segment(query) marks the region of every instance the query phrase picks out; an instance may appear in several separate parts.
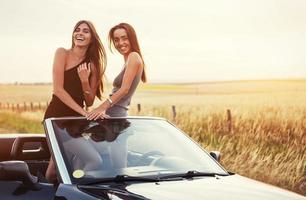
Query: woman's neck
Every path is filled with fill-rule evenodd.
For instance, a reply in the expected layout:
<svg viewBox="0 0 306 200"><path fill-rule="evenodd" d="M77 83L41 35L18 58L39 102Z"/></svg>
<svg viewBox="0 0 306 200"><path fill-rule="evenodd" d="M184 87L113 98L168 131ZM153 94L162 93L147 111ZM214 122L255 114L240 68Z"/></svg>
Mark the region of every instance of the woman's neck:
<svg viewBox="0 0 306 200"><path fill-rule="evenodd" d="M129 55L125 55L123 56L124 58L124 63L126 63L128 56Z"/></svg>
<svg viewBox="0 0 306 200"><path fill-rule="evenodd" d="M74 56L75 57L79 60L85 59L84 58L86 54L87 48L77 47L73 47L71 50L71 51Z"/></svg>

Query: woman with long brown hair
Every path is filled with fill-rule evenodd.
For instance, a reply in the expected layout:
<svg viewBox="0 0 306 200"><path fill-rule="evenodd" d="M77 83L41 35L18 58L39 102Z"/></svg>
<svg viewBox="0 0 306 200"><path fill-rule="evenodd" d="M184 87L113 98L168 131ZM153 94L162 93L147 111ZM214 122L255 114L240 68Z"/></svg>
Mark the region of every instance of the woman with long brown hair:
<svg viewBox="0 0 306 200"><path fill-rule="evenodd" d="M112 93L110 95L101 105L88 114L87 119L91 120L100 118L104 118L109 116L114 117L126 117L128 114L128 108L131 102L132 97L140 81L146 82L145 66L135 31L133 27L126 23L120 23L109 30L109 36L110 50L113 46L123 56L124 62L122 70L114 80ZM109 149L111 157L111 163L113 168L122 168L127 166L127 137L125 136L119 135L115 143L111 143Z"/></svg>
<svg viewBox="0 0 306 200"><path fill-rule="evenodd" d="M72 45L70 49L58 48L55 53L53 67L53 92L52 99L45 113L44 118L45 119L52 117L75 116L87 116L87 112L84 108L84 106L91 106L93 103L96 95L100 99L103 91L103 79L106 66L106 54L104 48L93 24L89 21L85 20L80 20L74 27L72 35ZM47 179L52 182L56 181L56 175L54 163L52 157L51 157L46 174Z"/></svg>
<svg viewBox="0 0 306 200"><path fill-rule="evenodd" d="M123 69L115 79L114 79L112 92L108 98L98 107L89 113L87 117L89 120L107 117L107 116L116 117L122 117L127 116L128 107L130 104L133 95L140 81L146 82L145 64L144 63L143 58L134 28L130 25L126 23L120 23L112 28L109 32L109 38L110 50L113 46L123 57L124 61Z"/></svg>

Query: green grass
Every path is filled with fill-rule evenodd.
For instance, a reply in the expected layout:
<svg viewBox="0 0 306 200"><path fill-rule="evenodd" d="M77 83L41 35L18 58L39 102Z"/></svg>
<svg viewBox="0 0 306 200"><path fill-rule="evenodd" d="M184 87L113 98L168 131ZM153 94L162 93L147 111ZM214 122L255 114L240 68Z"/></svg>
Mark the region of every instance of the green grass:
<svg viewBox="0 0 306 200"><path fill-rule="evenodd" d="M44 133L44 131L43 126L39 120L31 119L29 119L18 114L12 112L4 111L0 111L0 125L1 123L2 132L13 133L11 132L20 133Z"/></svg>

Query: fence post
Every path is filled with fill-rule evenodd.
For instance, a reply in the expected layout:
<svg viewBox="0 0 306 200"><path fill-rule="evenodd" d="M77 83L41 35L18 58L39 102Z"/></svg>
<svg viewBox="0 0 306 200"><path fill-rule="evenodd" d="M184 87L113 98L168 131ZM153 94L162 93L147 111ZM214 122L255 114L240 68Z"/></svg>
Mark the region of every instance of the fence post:
<svg viewBox="0 0 306 200"><path fill-rule="evenodd" d="M227 109L227 127L228 125L227 129L228 127L228 132L231 133L232 129L232 117L231 110L229 109Z"/></svg>
<svg viewBox="0 0 306 200"><path fill-rule="evenodd" d="M172 105L172 115L174 120L176 117L176 113L177 115L176 110L176 109L175 105Z"/></svg>
<svg viewBox="0 0 306 200"><path fill-rule="evenodd" d="M39 102L38 106L38 110L41 110L41 103Z"/></svg>
<svg viewBox="0 0 306 200"><path fill-rule="evenodd" d="M26 106L26 102L24 102L23 105L23 110L26 111L27 110Z"/></svg>
<svg viewBox="0 0 306 200"><path fill-rule="evenodd" d="M30 102L30 110L33 111L34 109L34 107L33 102Z"/></svg>
<svg viewBox="0 0 306 200"><path fill-rule="evenodd" d="M0 101L0 109L2 109L2 105Z"/></svg>
<svg viewBox="0 0 306 200"><path fill-rule="evenodd" d="M141 111L141 104L137 104L137 112L140 113Z"/></svg>
<svg viewBox="0 0 306 200"><path fill-rule="evenodd" d="M9 111L10 106L9 102L7 102L7 108Z"/></svg>

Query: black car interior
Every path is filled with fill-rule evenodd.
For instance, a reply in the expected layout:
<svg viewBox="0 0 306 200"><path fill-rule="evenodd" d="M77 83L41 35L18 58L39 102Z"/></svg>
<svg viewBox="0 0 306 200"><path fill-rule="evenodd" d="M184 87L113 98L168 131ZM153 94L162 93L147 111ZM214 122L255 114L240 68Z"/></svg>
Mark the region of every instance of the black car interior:
<svg viewBox="0 0 306 200"><path fill-rule="evenodd" d="M40 177L44 176L47 168L50 157L49 149L44 135L36 134L37 135L29 134L18 134L16 135L10 135L8 136L2 135L0 139L0 162L12 161L16 160L17 161L22 161L26 162L29 168L31 174L35 176Z"/></svg>

